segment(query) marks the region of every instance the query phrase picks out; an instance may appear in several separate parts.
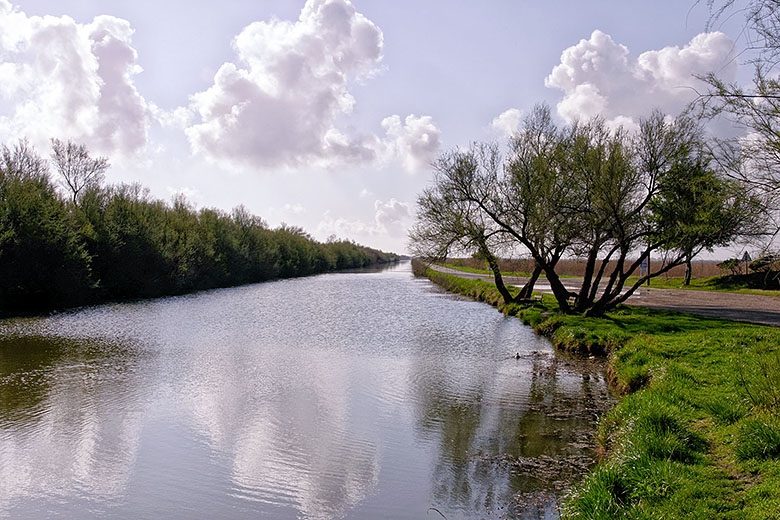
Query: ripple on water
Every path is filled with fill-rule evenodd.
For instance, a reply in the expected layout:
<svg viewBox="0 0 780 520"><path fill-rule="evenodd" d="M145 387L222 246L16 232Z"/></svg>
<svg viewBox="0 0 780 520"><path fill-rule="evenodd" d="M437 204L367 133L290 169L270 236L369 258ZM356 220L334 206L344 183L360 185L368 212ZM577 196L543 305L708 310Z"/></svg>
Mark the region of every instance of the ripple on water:
<svg viewBox="0 0 780 520"><path fill-rule="evenodd" d="M190 518L421 518L434 506L449 518L500 517L522 497L537 496L541 509L535 513L513 508L515 518L546 518L565 477L547 470L563 461L590 460L593 417L609 400L600 366L557 358L549 344L515 319L507 319L488 306L449 297L431 289L429 282L412 278L407 266L372 274L333 274L211 291L171 298L91 307L40 318L0 321L0 517L140 518L145 517Z"/></svg>

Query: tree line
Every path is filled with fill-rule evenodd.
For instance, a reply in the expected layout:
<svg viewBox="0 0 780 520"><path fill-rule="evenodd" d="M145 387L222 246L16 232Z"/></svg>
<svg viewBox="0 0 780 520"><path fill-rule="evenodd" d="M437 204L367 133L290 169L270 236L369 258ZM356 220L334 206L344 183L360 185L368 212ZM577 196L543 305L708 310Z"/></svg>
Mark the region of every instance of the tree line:
<svg viewBox="0 0 780 520"><path fill-rule="evenodd" d="M103 186L103 179L109 162L104 158L92 158L84 146L53 140L52 160L59 182L52 178L48 162L24 140L11 147L3 146L0 155L0 314L32 312L102 301L152 297L305 275L395 261L399 257L344 240L329 239L326 243L317 242L300 228L283 225L274 229L240 205L229 213L216 209L196 209L179 195L170 203L153 198L148 189L136 183Z"/></svg>
<svg viewBox="0 0 780 520"><path fill-rule="evenodd" d="M679 265L688 265L702 251L729 244L738 237L758 236L767 232L766 200L724 171L697 119L684 114L672 119L657 111L640 122L637 132L609 128L600 117L563 126L553 120L549 106L539 105L527 116L511 139L506 158L495 143L476 143L466 150L454 149L441 155L434 165L434 183L419 196L417 221L410 234L411 246L417 256L440 259L454 252L475 254L484 259L493 272L496 285L506 304L525 301L530 297L537 279L544 273L561 311L599 316L628 299L644 282ZM528 283L515 295L503 283L498 257L505 252L528 254L536 264ZM585 259L585 273L575 291L565 286L556 267L564 257ZM664 262L650 262L661 255Z"/></svg>

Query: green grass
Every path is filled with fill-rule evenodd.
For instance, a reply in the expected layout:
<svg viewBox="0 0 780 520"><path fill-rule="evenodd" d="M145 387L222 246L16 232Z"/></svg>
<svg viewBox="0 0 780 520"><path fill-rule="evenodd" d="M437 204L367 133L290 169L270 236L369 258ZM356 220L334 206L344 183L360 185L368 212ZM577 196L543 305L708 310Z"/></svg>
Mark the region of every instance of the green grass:
<svg viewBox="0 0 780 520"><path fill-rule="evenodd" d="M558 314L551 297L532 307L502 306L494 286L486 282L445 275L428 269L426 274L446 288L494 304L507 314L517 315L538 332L549 337L557 347L582 352L604 352L608 356L610 381L624 396L617 405L600 419L596 438L603 457L599 465L572 490L562 504L563 519L668 519L745 520L780 519L780 401L778 387L780 376L780 329L644 308L623 307L601 319Z"/></svg>
<svg viewBox="0 0 780 520"><path fill-rule="evenodd" d="M607 342L616 331L626 334L624 342L609 347L609 375L614 386L626 395L615 408L601 419L597 436L605 458L601 466L578 485L565 502L563 518L665 518L752 519L780 518L780 410L771 390L780 370L777 353L780 348L780 329L648 309L624 308L602 320L564 316L554 338L568 328L587 329ZM609 477L621 494L605 492L601 480ZM601 514L605 504L615 508L614 514ZM754 366L765 366L767 371L753 370Z"/></svg>
<svg viewBox="0 0 780 520"><path fill-rule="evenodd" d="M758 295L763 295L780 297L780 290L775 290L750 288L746 282L732 279L732 277L724 276L714 276L706 278L693 278L689 286L685 286L683 277L658 277L651 279L650 286L654 288L673 289L699 290L725 292L741 294ZM631 283L636 282L634 278Z"/></svg>
<svg viewBox="0 0 780 520"><path fill-rule="evenodd" d="M492 271L485 269L479 269L466 266L461 266L449 263L438 263L437 261L436 265L464 272L467 272L476 274L493 275ZM507 271L507 272L501 271L502 276L517 277L530 277L532 273L526 272ZM560 275L560 278L577 278L577 276L567 275ZM546 276L543 272L538 278L544 279Z"/></svg>
<svg viewBox="0 0 780 520"><path fill-rule="evenodd" d="M716 276L704 278L693 278L689 286L684 286L684 277L666 277L660 276L650 280L650 288L697 290L724 292L754 295L762 295L780 297L780 290L750 288L747 282L728 276ZM436 265L474 274L492 274L490 270L473 268L447 263L437 263ZM531 273L525 272L502 272L502 276L521 277L530 277ZM626 284L634 284L639 277L629 277ZM581 278L573 275L561 275L560 278ZM543 273L539 279L547 278Z"/></svg>

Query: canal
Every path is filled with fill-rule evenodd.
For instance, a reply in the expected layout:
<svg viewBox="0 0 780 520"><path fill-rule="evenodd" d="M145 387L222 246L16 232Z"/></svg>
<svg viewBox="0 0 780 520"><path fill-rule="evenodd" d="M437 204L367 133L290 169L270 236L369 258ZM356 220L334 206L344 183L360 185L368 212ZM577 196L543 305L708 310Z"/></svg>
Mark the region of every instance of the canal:
<svg viewBox="0 0 780 520"><path fill-rule="evenodd" d="M528 519L556 518L555 504L563 490L593 464L595 417L611 404L602 361L564 357L517 319L505 317L489 306L442 293L427 280L413 278L408 262L383 270L330 274L217 290L170 298L96 306L47 316L0 321L0 517L19 519L273 518L284 519L425 519L517 518Z"/></svg>

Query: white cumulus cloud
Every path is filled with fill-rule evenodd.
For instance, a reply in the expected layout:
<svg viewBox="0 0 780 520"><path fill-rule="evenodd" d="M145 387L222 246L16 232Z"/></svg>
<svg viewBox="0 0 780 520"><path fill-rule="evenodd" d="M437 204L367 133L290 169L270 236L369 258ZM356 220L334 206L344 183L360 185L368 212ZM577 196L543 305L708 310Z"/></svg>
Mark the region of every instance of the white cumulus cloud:
<svg viewBox="0 0 780 520"><path fill-rule="evenodd" d="M0 0L0 106L0 137L5 141L27 136L37 146L47 146L49 138L74 139L101 153L129 155L146 146L149 117L147 104L134 85L134 76L142 71L137 63L137 54L132 45L133 30L128 21L110 16L96 16L90 24L79 24L67 16L28 16L6 0Z"/></svg>
<svg viewBox="0 0 780 520"><path fill-rule="evenodd" d="M387 233L394 236L401 234L406 234L409 222L412 217L412 212L409 204L392 198L387 203L380 200L375 200L375 229L379 232Z"/></svg>
<svg viewBox="0 0 780 520"><path fill-rule="evenodd" d="M523 113L521 110L514 108L510 108L501 113L500 115L493 119L491 126L503 136L508 137L514 134L518 129L523 117Z"/></svg>
<svg viewBox="0 0 780 520"><path fill-rule="evenodd" d="M385 159L389 151L408 168L416 168L439 143L439 132L429 117L408 116L403 124L397 115L383 121L386 136L347 135L335 126L335 120L353 112L355 100L348 89L352 82L368 77L377 69L382 57L383 33L375 24L357 11L348 0L307 0L297 21L274 20L254 22L243 29L232 41L237 60L223 64L216 73L212 87L191 96L190 110L195 120L185 130L193 151L215 162L236 163L252 168L299 167L305 165L331 166L348 163L364 163Z"/></svg>
<svg viewBox="0 0 780 520"><path fill-rule="evenodd" d="M329 236L333 234L339 237L352 238L364 238L382 236L399 238L405 236L413 218L413 214L409 203L399 201L392 197L389 201L375 200L374 205L374 220L368 221L335 217L330 212L326 212L317 228L317 234L321 236Z"/></svg>
<svg viewBox="0 0 780 520"><path fill-rule="evenodd" d="M386 134L386 138L383 144L385 151L391 157L400 159L405 169L412 172L427 168L438 152L441 145L440 132L429 115L418 117L413 114L408 116L402 121L399 115L394 115L386 118L381 122Z"/></svg>
<svg viewBox="0 0 780 520"><path fill-rule="evenodd" d="M608 35L596 29L590 38L564 50L559 63L545 80L546 86L563 90L564 97L557 106L558 113L568 121L600 115L613 124L634 125L637 120L656 108L672 114L679 113L697 94L693 89L705 92L706 86L695 76L715 72L728 81L735 77L737 65L734 56L734 42L721 32L701 33L683 47L671 46L645 52L635 58L626 46L616 42Z"/></svg>

